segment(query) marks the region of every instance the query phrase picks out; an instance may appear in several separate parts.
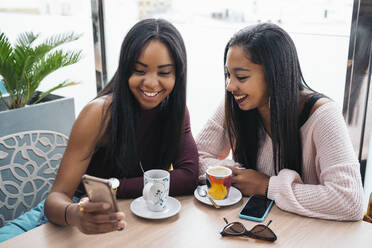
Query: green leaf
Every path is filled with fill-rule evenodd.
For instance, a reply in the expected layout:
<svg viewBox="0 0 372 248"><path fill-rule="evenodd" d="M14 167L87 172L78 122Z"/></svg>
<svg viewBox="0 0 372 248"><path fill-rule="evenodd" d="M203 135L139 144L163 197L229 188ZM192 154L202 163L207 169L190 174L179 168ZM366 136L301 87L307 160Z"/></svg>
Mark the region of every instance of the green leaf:
<svg viewBox="0 0 372 248"><path fill-rule="evenodd" d="M18 35L17 39L15 43L16 46L29 47L31 46L34 41L38 38L40 34L35 34L32 32L25 32L19 35Z"/></svg>
<svg viewBox="0 0 372 248"><path fill-rule="evenodd" d="M14 87L9 87L9 83L6 82L10 82L10 84L15 81L16 75L14 69L13 57L12 56L13 49L7 37L4 33L1 32L0 35L0 75L3 80L5 83L5 87L7 91L12 90L10 89Z"/></svg>
<svg viewBox="0 0 372 248"><path fill-rule="evenodd" d="M65 80L65 81L61 83L49 90L40 95L40 97L32 104L36 104L38 103L44 98L52 92L58 89L79 84L78 82L67 82L67 80Z"/></svg>
<svg viewBox="0 0 372 248"><path fill-rule="evenodd" d="M0 67L8 60L10 59L10 56L13 50L9 41L7 37L4 33L1 32L0 35Z"/></svg>
<svg viewBox="0 0 372 248"><path fill-rule="evenodd" d="M44 78L51 73L60 68L77 63L81 58L81 51L75 52L64 52L61 50L57 50L47 55L47 57L37 65L35 67L33 73L33 77L34 87L37 87Z"/></svg>
<svg viewBox="0 0 372 248"><path fill-rule="evenodd" d="M77 63L82 58L81 54L81 50L77 51L73 51L53 50L57 47L68 42L71 42L80 38L82 34L76 34L72 32L59 34L48 37L40 44L34 46L40 35L29 32L25 32L19 35L13 47L4 33L0 32L0 75L9 94L10 102L10 108L22 107L31 97L37 89L43 79L51 73L63 67ZM47 91L48 94L57 89L71 85L72 84L65 82L58 85Z"/></svg>
<svg viewBox="0 0 372 248"><path fill-rule="evenodd" d="M74 41L78 39L83 35L81 34L76 34L72 32L68 33L65 33L54 35L46 39L46 40L42 43L48 45L53 48L57 47L58 46L69 42Z"/></svg>

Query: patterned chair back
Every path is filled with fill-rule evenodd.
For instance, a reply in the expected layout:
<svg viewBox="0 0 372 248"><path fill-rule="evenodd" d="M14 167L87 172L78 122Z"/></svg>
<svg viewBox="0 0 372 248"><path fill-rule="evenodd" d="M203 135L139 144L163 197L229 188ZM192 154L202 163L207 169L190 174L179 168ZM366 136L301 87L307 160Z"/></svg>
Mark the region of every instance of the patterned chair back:
<svg viewBox="0 0 372 248"><path fill-rule="evenodd" d="M44 199L45 199L54 182L58 169L68 141L68 137L63 134L51 131L44 131L36 130L17 133L2 137L0 137L0 227L4 225L9 221L14 219L31 209Z"/></svg>

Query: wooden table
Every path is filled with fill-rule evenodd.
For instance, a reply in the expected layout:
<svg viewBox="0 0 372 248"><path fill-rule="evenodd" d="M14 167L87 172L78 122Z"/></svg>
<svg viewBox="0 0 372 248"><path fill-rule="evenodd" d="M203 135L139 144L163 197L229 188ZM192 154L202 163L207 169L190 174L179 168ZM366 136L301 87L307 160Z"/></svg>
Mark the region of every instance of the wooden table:
<svg viewBox="0 0 372 248"><path fill-rule="evenodd" d="M40 248L47 247L87 247L91 248L98 247L173 247L177 248L184 247L292 247L372 247L372 224L365 222L345 222L329 221L304 217L283 211L274 206L270 212L265 222L272 220L270 226L279 239L274 243L256 240L250 238L228 237L223 237L218 233L225 224L222 218L226 217L229 222L240 221L249 229L258 223L238 218L238 213L243 204L243 200L233 206L215 209L198 201L192 196L176 197L181 202L182 206L180 213L170 218L161 220L149 220L140 218L131 213L129 207L132 200L119 200L119 205L126 215L127 227L124 231L95 235L87 235L80 233L77 228L67 227L60 227L49 223L5 242L0 243L0 247L36 247Z"/></svg>

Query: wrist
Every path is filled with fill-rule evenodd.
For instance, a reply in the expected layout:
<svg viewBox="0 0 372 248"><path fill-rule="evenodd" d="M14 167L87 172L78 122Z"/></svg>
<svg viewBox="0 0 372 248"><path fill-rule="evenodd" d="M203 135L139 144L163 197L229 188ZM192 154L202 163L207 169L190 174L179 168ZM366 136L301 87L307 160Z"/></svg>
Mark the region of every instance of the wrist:
<svg viewBox="0 0 372 248"><path fill-rule="evenodd" d="M71 206L73 203L71 202L72 203L67 203L69 204L65 205L64 212L64 219L65 225L69 225L68 216L68 210Z"/></svg>
<svg viewBox="0 0 372 248"><path fill-rule="evenodd" d="M71 203L67 209L66 216L66 221L67 219L66 225L74 226L76 225L77 215L78 215L80 211L79 206L77 203Z"/></svg>

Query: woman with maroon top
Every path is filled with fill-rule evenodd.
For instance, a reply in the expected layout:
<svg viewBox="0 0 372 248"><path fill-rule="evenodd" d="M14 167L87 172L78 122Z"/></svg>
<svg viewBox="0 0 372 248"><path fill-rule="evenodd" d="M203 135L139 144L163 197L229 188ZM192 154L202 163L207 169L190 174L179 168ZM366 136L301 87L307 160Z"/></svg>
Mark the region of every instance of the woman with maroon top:
<svg viewBox="0 0 372 248"><path fill-rule="evenodd" d="M165 20L149 19L138 22L128 33L122 44L118 69L112 79L96 98L83 109L73 126L68 145L63 158L53 187L45 202L45 213L51 222L61 225L76 225L83 233L103 233L125 228L124 212L105 214L106 204L89 202L85 197L83 212L78 204L72 202L72 196L84 188L79 186L82 175L87 174L103 178L117 177L121 181L117 196L121 198L129 198L141 196L143 187L143 173L141 167L146 171L153 168L170 170L170 195L192 194L198 182L198 156L196 146L191 133L189 115L186 105L186 53L183 39L175 27Z"/></svg>

